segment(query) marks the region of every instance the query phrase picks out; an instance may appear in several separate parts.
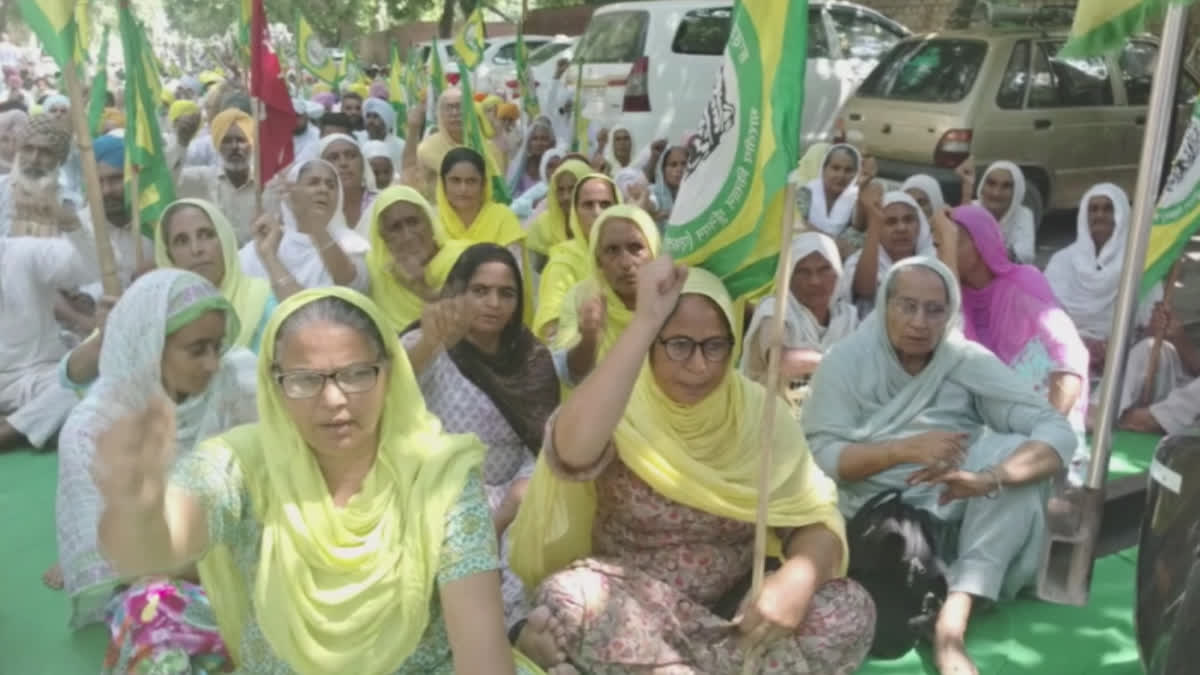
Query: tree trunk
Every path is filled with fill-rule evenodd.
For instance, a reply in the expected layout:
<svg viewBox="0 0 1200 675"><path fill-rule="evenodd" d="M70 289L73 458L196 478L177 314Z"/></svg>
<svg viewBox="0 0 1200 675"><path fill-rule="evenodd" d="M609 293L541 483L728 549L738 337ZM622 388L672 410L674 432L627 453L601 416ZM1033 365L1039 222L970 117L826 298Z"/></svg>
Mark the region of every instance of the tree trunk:
<svg viewBox="0 0 1200 675"><path fill-rule="evenodd" d="M445 39L450 37L453 27L455 4L455 0L444 0L442 13L438 23L438 37Z"/></svg>

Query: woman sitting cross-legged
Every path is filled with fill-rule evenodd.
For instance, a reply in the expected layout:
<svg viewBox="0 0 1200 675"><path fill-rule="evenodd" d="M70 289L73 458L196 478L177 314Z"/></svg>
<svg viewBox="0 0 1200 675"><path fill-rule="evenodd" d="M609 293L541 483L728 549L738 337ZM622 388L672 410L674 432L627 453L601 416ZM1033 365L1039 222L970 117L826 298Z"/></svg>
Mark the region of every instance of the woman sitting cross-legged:
<svg viewBox="0 0 1200 675"><path fill-rule="evenodd" d="M402 337L430 412L440 418L446 431L454 433L474 433L489 447L482 469L484 484L497 535L501 537L502 560L507 558L508 540L506 532L516 513L535 462L535 455L542 447L546 421L559 403L560 387L550 352L522 323L522 277L510 251L495 244L474 244L463 253L449 273L441 301L428 304L421 322ZM523 586L505 564L502 575L506 622L510 627L528 613Z"/></svg>
<svg viewBox="0 0 1200 675"><path fill-rule="evenodd" d="M513 528L512 566L533 592L535 610L518 643L535 645L549 634L552 648L527 650L545 666L595 675L632 673L739 673L749 652L762 649L758 673L849 674L861 664L872 641L875 610L863 587L842 577L848 564L843 521L836 506L836 487L813 462L800 428L781 401L734 370L736 347L733 304L718 278L702 270L677 267L664 256L640 269L635 316L593 373L569 397L549 425L541 455ZM773 554L784 557L782 568L767 577L758 599L747 598L733 621L716 613L734 594L732 611L752 570L761 416L765 405L778 406L768 514ZM534 623L539 611L549 620Z"/></svg>
<svg viewBox="0 0 1200 675"><path fill-rule="evenodd" d="M202 440L255 419L254 355L233 345L240 323L229 302L212 283L189 271L163 268L140 277L120 298L107 320L99 363L100 376L68 419L59 441L59 471L56 510L58 551L71 609L70 625L78 627L108 619L114 641L105 673L157 672L171 662L219 672L228 659L208 601L192 566L180 565L126 574L105 562L96 527L109 500L91 476L103 436L130 402L159 387L171 398L162 404L174 421L164 437L163 463L188 458ZM169 577L137 574L148 571Z"/></svg>
<svg viewBox="0 0 1200 675"><path fill-rule="evenodd" d="M468 673L513 674L515 660L504 631L495 534L478 472L485 448L472 436L447 434L425 407L407 358L391 326L369 299L349 289L339 287L300 292L281 304L268 325L258 363L258 423L237 428L206 442L168 471L176 415L161 397L125 416L98 438L93 470L105 505L99 524L100 550L119 575L135 576L177 569L196 562L223 638L240 673Z"/></svg>
<svg viewBox="0 0 1200 675"><path fill-rule="evenodd" d="M812 381L812 392L803 409L803 423L818 464L839 483L841 512L850 518L875 495L892 488L903 491L903 501L932 515L938 554L949 563L949 595L936 620L935 659L942 675L978 673L963 646L969 615L977 599L988 601L1011 597L1035 579L1042 549L1050 479L1062 470L1076 445L1076 436L1067 421L1022 378L983 346L967 340L961 332L961 302L958 281L946 266L931 258L912 258L896 263L881 286L877 308L854 333L825 356Z"/></svg>

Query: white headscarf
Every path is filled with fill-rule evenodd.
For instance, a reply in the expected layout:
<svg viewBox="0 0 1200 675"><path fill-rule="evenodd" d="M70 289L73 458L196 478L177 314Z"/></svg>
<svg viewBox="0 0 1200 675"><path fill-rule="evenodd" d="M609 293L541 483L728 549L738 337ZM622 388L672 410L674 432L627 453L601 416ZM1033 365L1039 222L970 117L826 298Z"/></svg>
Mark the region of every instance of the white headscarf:
<svg viewBox="0 0 1200 675"><path fill-rule="evenodd" d="M393 175L394 177L396 166L392 154L392 150L387 142L375 140L368 140L362 146L363 157L368 164L367 170L374 173L373 169L369 166L371 160L375 158L384 158L393 164ZM377 186L381 190L390 186L390 185Z"/></svg>
<svg viewBox="0 0 1200 675"><path fill-rule="evenodd" d="M829 147L822 159L820 175L807 184L810 195L808 219L810 226L831 236L838 237L851 223L859 193L857 182L861 173L862 163L861 153L851 145L839 143ZM824 169L833 153L842 150L849 151L855 159L856 174L832 205L827 205L823 175Z"/></svg>
<svg viewBox="0 0 1200 675"><path fill-rule="evenodd" d="M636 138L630 128L623 124L616 124L609 130L608 141L605 151L605 159L608 163L614 178L618 172L628 168L637 169L644 173L650 154L650 149L648 145L639 149ZM624 131L630 135L631 144L630 163L622 165L617 159L613 148L617 131Z"/></svg>
<svg viewBox="0 0 1200 675"><path fill-rule="evenodd" d="M931 204L931 208L935 213L946 205L945 199L939 183L936 179L926 174L916 174L905 180L901 186L901 191L907 192L911 189L918 190L925 194Z"/></svg>
<svg viewBox="0 0 1200 675"><path fill-rule="evenodd" d="M882 202L883 208L899 203L910 206L915 212L920 223L915 255L933 257L935 253L929 223L916 201L911 195L901 191L892 191L885 194ZM853 297L853 280L863 251L858 250L845 261L845 270L840 282L838 295L849 302ZM877 269L877 283L881 283L898 260L893 260L881 243L878 248ZM865 316L874 306L874 295L869 298L860 298L856 304L861 316Z"/></svg>
<svg viewBox="0 0 1200 675"><path fill-rule="evenodd" d="M285 200L280 206L283 220L283 234L278 253L279 259L300 286L310 288L335 285L318 251L309 236L298 231L298 222L289 201ZM332 238L352 261L358 271L356 282L365 281L365 255L368 249L368 241L347 227L343 207L344 196L336 169L333 165L323 159L312 159L306 162L294 164L286 178L289 185L297 185L302 170L316 163L323 164L333 172L337 182L337 203L331 219L326 228ZM249 275L270 280L269 274L259 257L253 241L240 250L239 256L244 272ZM374 173L367 167L367 173Z"/></svg>
<svg viewBox="0 0 1200 675"><path fill-rule="evenodd" d="M306 163L314 159L320 159L328 147L336 141L345 141L355 146L362 153L363 147L356 138L348 135L339 133L322 137L320 141L316 146L315 153L311 156L305 158ZM377 192L374 175L367 164L365 154L363 157L363 172L364 188L369 192Z"/></svg>
<svg viewBox="0 0 1200 675"><path fill-rule="evenodd" d="M540 127L548 130L554 138L554 142L548 152L561 144L561 139L557 137L552 119L543 115L533 120L526 130L519 149L509 164L506 178L511 193L515 196L520 196L515 192L525 170L528 157L528 146L534 130ZM544 153L540 161L544 172L546 153ZM546 180L543 176L542 180Z"/></svg>
<svg viewBox="0 0 1200 675"><path fill-rule="evenodd" d="M1130 224L1131 208L1127 194L1119 187L1110 183L1101 183L1092 187L1082 198L1077 215L1077 238L1072 244L1054 254L1045 270L1045 275L1052 289L1065 310L1075 323L1081 335L1095 339L1105 339L1110 334L1113 314ZM1088 207L1091 199L1098 196L1107 197L1113 204L1115 225L1112 234L1097 254L1088 222ZM1153 297L1142 303L1138 321L1144 324L1148 319L1148 312L1161 294L1160 288Z"/></svg>
<svg viewBox="0 0 1200 675"><path fill-rule="evenodd" d="M108 318L99 360L99 379L92 383L83 401L72 411L60 434L56 510L58 550L67 590L72 600L71 626L76 627L103 620L105 608L120 580L100 554L96 531L104 503L91 475L97 437L123 415L143 409L153 392L162 391L162 357L169 323L180 321L180 328L211 310L225 311L226 331L218 369L204 390L175 405L175 457L188 455L200 441L256 419L256 357L247 350L231 346L239 331L239 319L216 287L195 273L175 268L161 268L141 276L121 296Z"/></svg>
<svg viewBox="0 0 1200 675"><path fill-rule="evenodd" d="M837 294L835 286L829 309L830 313L828 325L822 327L812 311L789 292L783 339L784 347L794 349L810 349L822 352L852 333L859 324L856 309ZM829 236L819 232L809 231L796 236L791 243L792 273L801 260L814 253L821 255L831 264L840 282L843 272L841 257L835 241ZM751 345L758 331L767 319L775 314L775 297L768 297L761 302L755 312L743 344ZM741 368L745 373L752 358L748 347L742 358Z"/></svg>
<svg viewBox="0 0 1200 675"><path fill-rule="evenodd" d="M1030 264L1034 263L1036 227L1031 211L1023 203L1027 187L1026 180L1020 168L1011 161L995 161L987 168L980 178L976 192L976 203L982 205L981 193L988 175L997 170L1007 171L1012 177L1013 183L1012 198L1005 214L997 220L1003 232L1006 246L1013 261L1023 264Z"/></svg>

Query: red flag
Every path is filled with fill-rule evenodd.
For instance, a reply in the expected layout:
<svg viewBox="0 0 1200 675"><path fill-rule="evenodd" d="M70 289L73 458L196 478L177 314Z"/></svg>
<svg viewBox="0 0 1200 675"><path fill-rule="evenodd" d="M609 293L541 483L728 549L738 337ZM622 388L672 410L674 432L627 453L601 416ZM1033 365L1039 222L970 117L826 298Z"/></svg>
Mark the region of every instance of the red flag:
<svg viewBox="0 0 1200 675"><path fill-rule="evenodd" d="M282 78L279 60L267 43L267 20L263 0L252 0L252 11L250 41L251 69L251 95L261 101L265 112L265 118L258 120L258 139L260 151L259 166L260 185L264 185L281 169L293 161L293 131L295 126L296 114L286 84Z"/></svg>

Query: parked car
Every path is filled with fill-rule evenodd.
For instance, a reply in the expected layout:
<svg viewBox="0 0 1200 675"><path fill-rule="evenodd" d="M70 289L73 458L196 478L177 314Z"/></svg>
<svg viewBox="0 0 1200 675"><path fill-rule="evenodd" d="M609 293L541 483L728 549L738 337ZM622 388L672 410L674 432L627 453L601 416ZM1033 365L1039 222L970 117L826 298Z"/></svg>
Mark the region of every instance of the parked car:
<svg viewBox="0 0 1200 675"><path fill-rule="evenodd" d="M1076 208L1086 189L1098 182L1113 182L1133 195L1158 44L1153 36L1134 37L1121 49L1105 57L1065 58L1057 54L1067 39L1067 22L1047 27L1029 26L1036 13L1018 26L977 25L961 30L911 37L893 46L844 108L842 116L848 140L865 145L877 159L879 178L896 183L915 173L928 173L939 181L948 200L957 204L962 186L953 170L970 155L980 171L993 161L1007 158L1021 167L1027 182L1025 202L1039 224L1047 210ZM1178 88L1177 103L1188 107L1198 91L1196 74L1184 68ZM1190 118L1186 111L1177 117L1181 127Z"/></svg>
<svg viewBox="0 0 1200 675"><path fill-rule="evenodd" d="M539 77L547 83L553 78L555 65L560 58L570 59L573 53L571 49L579 38L563 35L557 35L543 42L544 36L537 36L537 40L527 39L528 56L527 61L531 72L533 85L537 86ZM511 53L498 53L496 62L490 65L486 72L488 86L507 88L509 98L515 99L517 90L516 45L514 40Z"/></svg>
<svg viewBox="0 0 1200 675"><path fill-rule="evenodd" d="M500 93L505 90L507 78L505 72L514 72L517 40L514 36L508 36L485 39L485 50L483 58L476 70L473 82L477 90ZM452 75L457 76L458 70L457 56L454 50L454 39L439 40L442 61L443 73L448 76ZM528 49L532 51L554 40L554 36L538 35L525 35L525 41ZM421 57L427 65L430 61L432 41L418 43L417 47L421 50Z"/></svg>
<svg viewBox="0 0 1200 675"><path fill-rule="evenodd" d="M677 143L698 124L699 116L711 93L730 31L733 2L729 0L657 0L636 2L621 2L597 7L575 51L575 65L583 63L581 103L585 116L608 124L619 120L629 127L637 143L645 144L662 137ZM812 0L809 4L808 59L802 138L803 146L829 137L837 112L889 47L910 33L905 27L864 6L835 0ZM575 66L564 77L573 85L580 77Z"/></svg>

